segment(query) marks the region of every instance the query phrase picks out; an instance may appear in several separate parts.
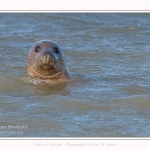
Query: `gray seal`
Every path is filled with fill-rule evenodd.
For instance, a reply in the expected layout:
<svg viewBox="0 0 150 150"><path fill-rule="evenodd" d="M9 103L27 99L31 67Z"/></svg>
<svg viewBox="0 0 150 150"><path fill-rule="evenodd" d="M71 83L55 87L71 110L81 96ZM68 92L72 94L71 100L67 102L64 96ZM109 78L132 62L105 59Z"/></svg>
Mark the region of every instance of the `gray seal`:
<svg viewBox="0 0 150 150"><path fill-rule="evenodd" d="M52 82L65 81L71 78L71 75L67 67L64 59L64 55L63 51L58 44L52 41L46 40L42 40L40 41L39 41L32 46L29 52L26 65L26 75L28 75L32 77L40 78L41 80L45 80L48 82Z"/></svg>

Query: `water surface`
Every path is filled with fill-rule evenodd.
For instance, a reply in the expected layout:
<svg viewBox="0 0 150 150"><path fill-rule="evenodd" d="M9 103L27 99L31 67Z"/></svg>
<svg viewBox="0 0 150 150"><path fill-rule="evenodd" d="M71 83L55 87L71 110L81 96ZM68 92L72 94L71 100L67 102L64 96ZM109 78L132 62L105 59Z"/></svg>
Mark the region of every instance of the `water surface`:
<svg viewBox="0 0 150 150"><path fill-rule="evenodd" d="M150 137L150 14L110 13L0 13L0 93L0 137ZM29 49L36 41L44 39L52 40L58 43L62 48L64 52L68 67L73 77L72 81L55 85L49 85L41 84L40 81L30 78L25 75L26 67L26 61Z"/></svg>

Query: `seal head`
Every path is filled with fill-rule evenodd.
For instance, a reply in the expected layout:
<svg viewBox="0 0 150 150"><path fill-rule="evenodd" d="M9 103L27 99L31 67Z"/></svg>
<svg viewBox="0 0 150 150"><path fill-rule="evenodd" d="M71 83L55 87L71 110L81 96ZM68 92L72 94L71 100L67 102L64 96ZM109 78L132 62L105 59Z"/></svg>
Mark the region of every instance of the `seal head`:
<svg viewBox="0 0 150 150"><path fill-rule="evenodd" d="M43 40L34 44L31 48L28 55L26 67L26 75L39 78L43 80L55 81L60 80L65 80L71 78L71 76L69 71L66 65L64 58L64 54L62 50L59 45L52 41Z"/></svg>

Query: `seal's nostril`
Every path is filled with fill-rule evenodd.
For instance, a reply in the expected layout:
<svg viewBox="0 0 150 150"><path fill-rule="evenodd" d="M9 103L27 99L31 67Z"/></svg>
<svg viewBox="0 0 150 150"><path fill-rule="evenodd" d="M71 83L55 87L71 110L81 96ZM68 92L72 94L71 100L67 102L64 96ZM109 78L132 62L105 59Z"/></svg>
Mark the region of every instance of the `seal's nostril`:
<svg viewBox="0 0 150 150"><path fill-rule="evenodd" d="M51 56L49 52L44 52L42 55L46 58L50 57Z"/></svg>

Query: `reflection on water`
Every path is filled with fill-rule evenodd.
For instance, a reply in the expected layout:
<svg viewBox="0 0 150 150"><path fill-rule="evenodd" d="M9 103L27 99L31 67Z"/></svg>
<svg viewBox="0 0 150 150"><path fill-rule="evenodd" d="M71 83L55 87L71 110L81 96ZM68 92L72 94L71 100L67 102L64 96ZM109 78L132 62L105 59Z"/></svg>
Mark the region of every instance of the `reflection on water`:
<svg viewBox="0 0 150 150"><path fill-rule="evenodd" d="M37 13L33 14L27 13L8 14L0 13L0 61L1 59L0 68L0 137L92 137L150 137L150 78L150 47L149 43L150 27L150 14L133 14L87 13ZM73 77L69 82L61 83L53 85L48 85L38 79L32 78L25 75L27 54L30 48L35 42L44 39L52 40L58 43L62 48L65 54L67 65ZM20 126L27 126L27 129L11 128L7 128L13 126Z"/></svg>

